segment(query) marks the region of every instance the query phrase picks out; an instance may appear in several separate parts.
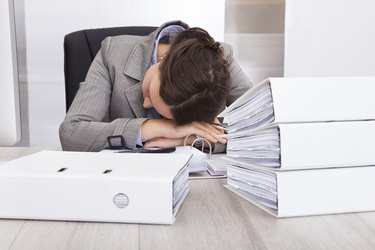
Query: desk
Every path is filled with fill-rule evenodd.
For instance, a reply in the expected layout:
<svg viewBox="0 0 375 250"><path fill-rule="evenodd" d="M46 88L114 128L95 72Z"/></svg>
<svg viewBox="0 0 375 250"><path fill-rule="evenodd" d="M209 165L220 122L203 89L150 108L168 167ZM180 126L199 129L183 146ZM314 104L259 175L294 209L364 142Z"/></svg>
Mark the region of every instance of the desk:
<svg viewBox="0 0 375 250"><path fill-rule="evenodd" d="M227 181L224 179L189 179L190 193L178 213L176 222L173 226L106 223L74 222L17 220L0 220L0 249L136 249L362 249L375 249L375 213L362 213L280 219L275 219L255 206L229 191L222 186ZM42 150L33 148L0 148L0 161L10 160L17 157Z"/></svg>

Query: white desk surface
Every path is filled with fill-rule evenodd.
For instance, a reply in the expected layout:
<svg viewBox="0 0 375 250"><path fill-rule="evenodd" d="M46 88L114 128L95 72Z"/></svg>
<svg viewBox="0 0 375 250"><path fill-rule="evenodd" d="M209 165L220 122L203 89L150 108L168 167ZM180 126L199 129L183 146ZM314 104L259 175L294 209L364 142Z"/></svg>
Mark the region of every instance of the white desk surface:
<svg viewBox="0 0 375 250"><path fill-rule="evenodd" d="M188 181L191 191L178 213L176 222L173 226L104 223L15 220L0 220L0 249L144 249L309 249L375 249L375 213L360 213L281 219L275 219L255 206L227 190L222 186L227 179L196 179ZM41 150L41 148L0 148L0 161L8 160Z"/></svg>

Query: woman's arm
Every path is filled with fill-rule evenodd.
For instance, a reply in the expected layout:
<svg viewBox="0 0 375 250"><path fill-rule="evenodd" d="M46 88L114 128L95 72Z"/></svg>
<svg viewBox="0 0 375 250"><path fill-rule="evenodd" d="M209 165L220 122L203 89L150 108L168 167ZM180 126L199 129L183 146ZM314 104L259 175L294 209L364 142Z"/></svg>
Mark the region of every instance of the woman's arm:
<svg viewBox="0 0 375 250"><path fill-rule="evenodd" d="M157 125L150 126L151 131L156 129L158 131L158 135L153 137L146 142L145 147L168 147L188 145L192 145L197 136L205 138L210 142L211 142L212 148L217 145L223 145L227 142L224 136L224 129L218 127L208 123L199 122L195 122L182 126L175 126L173 121L168 121L173 123L167 126L163 125L159 130ZM142 127L143 127L154 122L151 120L147 120ZM217 118L214 122L218 123ZM165 134L161 133L164 129Z"/></svg>
<svg viewBox="0 0 375 250"><path fill-rule="evenodd" d="M98 151L108 146L106 137L114 135L124 135L126 146L131 148L135 147L138 134L141 125L147 118L121 118L110 121L108 116L112 93L113 84L111 80L111 69L108 64L108 53L111 42L111 38L107 38L102 42L102 46L89 69L86 79L82 82L73 102L63 122L60 126L59 132L61 144L64 150L83 151Z"/></svg>
<svg viewBox="0 0 375 250"><path fill-rule="evenodd" d="M156 138L160 138L179 139L184 138L189 135L199 136L205 138L211 142L215 143L217 142L225 144L226 140L218 136L224 132L208 123L200 122L194 122L185 125L177 126L173 120L161 119L151 119L146 121L142 125L142 139L145 141L150 140Z"/></svg>

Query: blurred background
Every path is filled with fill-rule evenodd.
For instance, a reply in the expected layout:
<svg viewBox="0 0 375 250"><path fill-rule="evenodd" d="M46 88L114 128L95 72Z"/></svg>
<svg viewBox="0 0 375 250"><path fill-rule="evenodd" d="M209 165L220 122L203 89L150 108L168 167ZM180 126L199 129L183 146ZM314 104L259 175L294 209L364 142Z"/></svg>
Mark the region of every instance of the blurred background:
<svg viewBox="0 0 375 250"><path fill-rule="evenodd" d="M157 1L143 0L134 1L128 0L71 0L59 1L37 0L30 1L22 0L10 0L14 5L15 26L20 98L22 139L16 146L51 147L59 146L58 128L65 115L65 97L63 68L63 39L66 34L82 29L124 26L158 26L167 21L179 19L185 21L191 26L197 26L207 29L216 40L224 41L234 46L235 57L244 71L255 84L268 77L283 76L334 76L375 75L375 67L373 61L375 54L373 47L375 43L375 2L371 0L348 0L344 1L334 0L227 0L183 1L161 0Z"/></svg>

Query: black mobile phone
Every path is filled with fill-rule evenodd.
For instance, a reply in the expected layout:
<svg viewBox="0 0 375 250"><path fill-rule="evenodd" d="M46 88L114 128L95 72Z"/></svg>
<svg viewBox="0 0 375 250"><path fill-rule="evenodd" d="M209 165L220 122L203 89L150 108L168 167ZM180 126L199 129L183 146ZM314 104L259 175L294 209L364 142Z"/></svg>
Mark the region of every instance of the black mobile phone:
<svg viewBox="0 0 375 250"><path fill-rule="evenodd" d="M174 147L170 147L166 148L143 148L127 149L121 150L116 153L170 153L175 152L176 148Z"/></svg>

